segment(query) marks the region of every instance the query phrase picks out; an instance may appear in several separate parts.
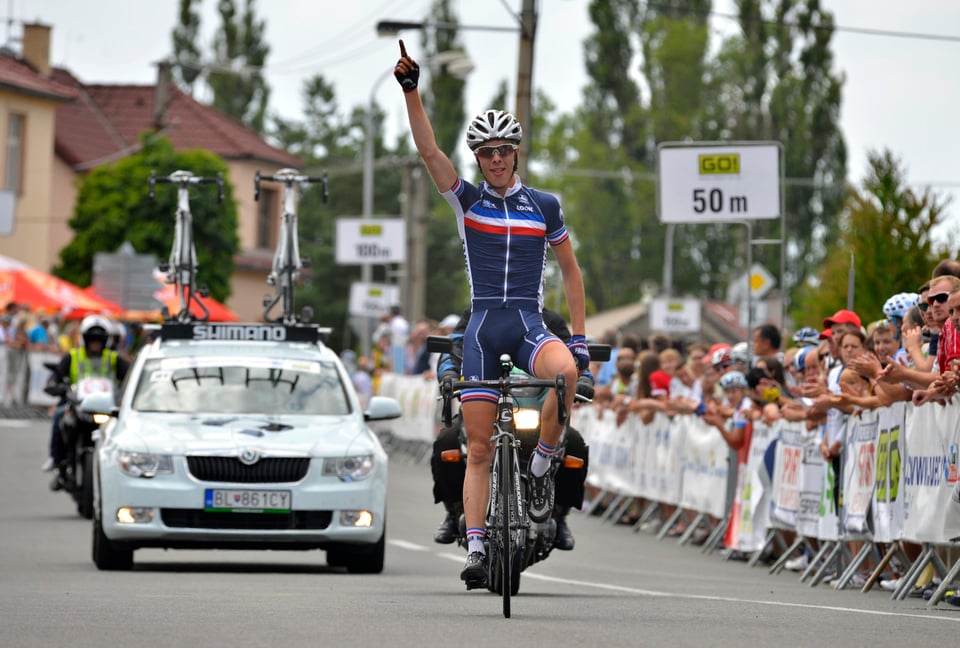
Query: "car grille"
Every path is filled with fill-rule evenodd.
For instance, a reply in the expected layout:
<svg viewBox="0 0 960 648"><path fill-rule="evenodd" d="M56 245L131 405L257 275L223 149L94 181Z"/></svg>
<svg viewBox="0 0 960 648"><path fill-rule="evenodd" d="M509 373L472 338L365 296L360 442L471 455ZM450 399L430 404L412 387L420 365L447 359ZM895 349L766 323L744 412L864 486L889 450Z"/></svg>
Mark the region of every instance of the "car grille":
<svg viewBox="0 0 960 648"><path fill-rule="evenodd" d="M263 458L252 465L245 465L235 457L197 456L187 456L189 473L199 481L245 483L272 483L297 482L305 477L309 467L310 459L305 457L287 458Z"/></svg>
<svg viewBox="0 0 960 648"><path fill-rule="evenodd" d="M271 530L322 530L328 527L332 518L332 511L296 511L284 514L237 512L210 512L194 509L176 509L162 508L161 519L166 527L204 529Z"/></svg>

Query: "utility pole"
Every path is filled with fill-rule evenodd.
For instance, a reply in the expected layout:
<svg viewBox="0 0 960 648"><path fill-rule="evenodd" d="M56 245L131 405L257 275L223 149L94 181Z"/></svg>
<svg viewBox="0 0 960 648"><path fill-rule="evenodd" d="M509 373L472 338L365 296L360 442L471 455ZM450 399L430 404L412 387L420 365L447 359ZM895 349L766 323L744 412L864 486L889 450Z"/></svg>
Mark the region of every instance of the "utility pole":
<svg viewBox="0 0 960 648"><path fill-rule="evenodd" d="M528 161L533 133L532 124L532 81L534 45L537 23L536 0L523 0L520 16L520 33L516 103L516 116L523 130L523 137L520 148L520 157L518 165L518 173L524 182L529 182L527 175Z"/></svg>

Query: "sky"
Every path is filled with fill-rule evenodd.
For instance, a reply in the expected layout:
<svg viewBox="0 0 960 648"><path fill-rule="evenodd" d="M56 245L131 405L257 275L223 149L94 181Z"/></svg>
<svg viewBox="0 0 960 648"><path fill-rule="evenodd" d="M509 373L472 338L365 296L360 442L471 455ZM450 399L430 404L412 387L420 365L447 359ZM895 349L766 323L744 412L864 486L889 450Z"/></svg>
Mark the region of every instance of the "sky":
<svg viewBox="0 0 960 648"><path fill-rule="evenodd" d="M960 57L960 2L954 0L820 0L823 7L833 12L838 30L833 39L835 67L845 77L841 124L848 148L849 180L860 185L866 172L868 151L889 148L906 166L908 183L917 188L930 187L938 196L955 201L947 209L950 226L960 227L960 132L955 115L960 109L960 76L955 67ZM397 37L378 37L374 24L385 19L420 21L427 15L430 0L268 0L257 3L257 15L266 20L266 39L271 48L265 75L272 89L270 110L290 119L300 116L302 82L317 73L333 84L343 113L374 98L386 112L389 132L402 132L407 128L400 90L388 73L398 57ZM6 15L18 23L39 21L53 26L51 62L69 68L82 82L151 83L156 79L155 62L172 54L171 33L177 22L178 0L7 0ZM586 0L538 0L539 20L535 43L533 84L547 93L562 111L576 107L587 80L582 45L591 32ZM508 81L512 99L517 75L518 33L463 29L460 34L475 68L467 80L467 115L483 111L502 80ZM462 26L514 27L521 0L453 0ZM201 0L202 42L209 44L219 23L215 0ZM713 25L718 35L733 30L735 22L719 14L734 14L733 0L715 0ZM402 34L410 54L416 59L422 48L417 32ZM891 31L923 37L902 37L856 33L843 28ZM5 38L19 33L7 23Z"/></svg>

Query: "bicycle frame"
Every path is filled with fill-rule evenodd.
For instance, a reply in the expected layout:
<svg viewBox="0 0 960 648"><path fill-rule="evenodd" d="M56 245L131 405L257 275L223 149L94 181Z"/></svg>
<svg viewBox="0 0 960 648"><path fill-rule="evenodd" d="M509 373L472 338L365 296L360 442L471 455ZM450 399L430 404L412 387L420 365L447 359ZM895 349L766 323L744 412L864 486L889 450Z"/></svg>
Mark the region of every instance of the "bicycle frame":
<svg viewBox="0 0 960 648"><path fill-rule="evenodd" d="M293 324L311 319L312 313L303 313L298 317L294 312L294 289L302 268L309 267L309 260L301 258L299 253L297 209L300 197L298 189L300 185L311 183L322 183L323 190L322 199L325 204L328 196L328 186L327 175L316 177L301 175L294 169L284 167L271 176L261 175L260 170L256 171L254 180L255 190L255 200L259 201L261 182L266 181L280 183L284 186L283 207L278 238L270 272L267 278L267 284L276 287L275 297L264 297L264 320L270 322L282 322L286 324ZM282 313L277 317L271 317L270 313L277 304L282 302Z"/></svg>
<svg viewBox="0 0 960 648"><path fill-rule="evenodd" d="M175 184L178 190L174 239L168 262L160 268L166 272L166 281L177 286L180 305L179 311L173 319L165 312L164 319L168 321L174 319L180 322L189 322L195 319L189 308L191 301L195 302L205 315L198 320L203 321L209 320L209 311L204 303L197 297L208 295L205 287L197 288L195 284L198 265L192 227L192 214L190 208L189 186L201 184L218 184L218 202L222 202L224 194L224 186L222 174L218 174L215 178L194 176L192 172L184 170L178 170L168 176L157 176L152 170L149 179L149 196L151 200L155 198L155 184Z"/></svg>

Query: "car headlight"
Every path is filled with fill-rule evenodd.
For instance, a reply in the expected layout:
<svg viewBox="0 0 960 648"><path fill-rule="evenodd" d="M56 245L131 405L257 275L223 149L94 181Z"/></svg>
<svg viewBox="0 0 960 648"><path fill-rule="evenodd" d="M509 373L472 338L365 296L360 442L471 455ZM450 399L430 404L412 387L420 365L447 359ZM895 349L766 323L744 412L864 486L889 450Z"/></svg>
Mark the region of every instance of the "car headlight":
<svg viewBox="0 0 960 648"><path fill-rule="evenodd" d="M540 413L538 409L527 409L523 408L517 410L514 414L514 419L516 430L535 430L539 427Z"/></svg>
<svg viewBox="0 0 960 648"><path fill-rule="evenodd" d="M117 461L120 468L125 474L134 477L151 478L159 474L173 474L173 463L172 456L159 454L120 450L117 454Z"/></svg>
<svg viewBox="0 0 960 648"><path fill-rule="evenodd" d="M362 455L358 456L325 458L323 466L323 476L335 476L346 482L357 481L365 479L373 472L374 466L374 459L373 455Z"/></svg>

